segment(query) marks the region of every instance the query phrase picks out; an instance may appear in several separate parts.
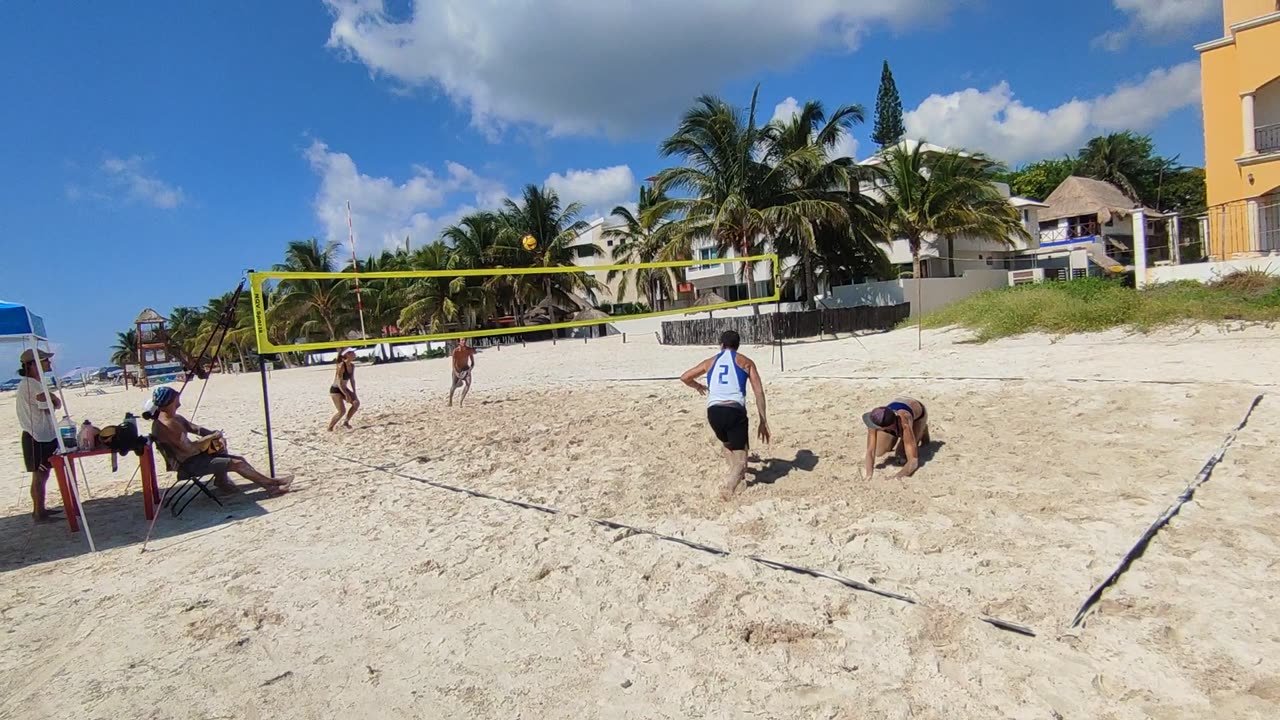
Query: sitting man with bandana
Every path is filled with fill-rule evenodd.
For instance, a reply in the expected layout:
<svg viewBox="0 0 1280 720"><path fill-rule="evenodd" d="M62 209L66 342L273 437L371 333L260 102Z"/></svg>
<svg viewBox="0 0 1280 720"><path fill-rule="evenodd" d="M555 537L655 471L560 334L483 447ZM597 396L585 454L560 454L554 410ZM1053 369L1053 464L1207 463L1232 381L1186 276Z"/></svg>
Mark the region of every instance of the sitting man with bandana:
<svg viewBox="0 0 1280 720"><path fill-rule="evenodd" d="M273 497L289 491L293 476L270 477L257 471L242 457L210 451L210 445L223 438L221 431L212 431L196 425L177 413L180 404L178 392L169 387L162 386L156 389L144 412L144 418L153 419L151 432L162 452L178 464L181 471L197 477L213 475L216 487L233 492L237 488L227 475L233 472L261 486ZM194 442L189 438L189 434L198 436Z"/></svg>

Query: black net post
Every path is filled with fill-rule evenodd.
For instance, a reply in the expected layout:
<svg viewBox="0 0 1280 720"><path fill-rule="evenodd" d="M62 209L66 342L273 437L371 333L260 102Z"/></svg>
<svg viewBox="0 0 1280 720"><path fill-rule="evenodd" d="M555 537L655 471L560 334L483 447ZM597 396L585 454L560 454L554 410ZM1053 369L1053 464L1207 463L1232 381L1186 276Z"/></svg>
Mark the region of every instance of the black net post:
<svg viewBox="0 0 1280 720"><path fill-rule="evenodd" d="M262 396L265 424L265 430L269 468L269 473L273 478L276 474L273 447L273 441L269 401L267 367L269 356L258 355L262 389Z"/></svg>

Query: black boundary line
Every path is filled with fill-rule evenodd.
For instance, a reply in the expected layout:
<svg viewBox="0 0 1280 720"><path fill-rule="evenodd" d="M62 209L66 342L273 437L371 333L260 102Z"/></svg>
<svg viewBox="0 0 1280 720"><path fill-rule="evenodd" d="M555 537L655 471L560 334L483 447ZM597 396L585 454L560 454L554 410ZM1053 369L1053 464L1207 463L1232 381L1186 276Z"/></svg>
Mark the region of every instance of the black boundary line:
<svg viewBox="0 0 1280 720"><path fill-rule="evenodd" d="M280 439L291 444L317 451L339 460L440 489L549 514L585 520L605 528L630 531L635 534L647 535L661 540L678 544L719 557L735 557L731 551L620 522L600 519L560 509L502 497L479 491L414 476L392 468L405 464L374 465L364 461L339 455L288 437ZM917 606L920 602L909 596L878 588L866 583L836 574L757 556L737 555L768 568L833 581L851 589ZM1032 629L1019 624L987 616L978 616L979 620L1001 629L1032 637L1037 637ZM252 434L263 435L257 430L250 430Z"/></svg>
<svg viewBox="0 0 1280 720"><path fill-rule="evenodd" d="M1259 394L1251 402L1243 418L1227 435L1221 444L1209 458L1191 483L1178 495L1176 500L1153 522L1124 556L1119 564L1106 579L1096 586L1080 607L1071 623L1072 628L1078 627L1088 612L1101 598L1106 589L1114 584L1136 559L1141 557L1155 535L1177 515L1182 507L1193 498L1196 490L1210 479L1214 469L1223 458L1227 450L1234 442L1239 431L1246 426L1253 412L1263 399L1263 395Z"/></svg>

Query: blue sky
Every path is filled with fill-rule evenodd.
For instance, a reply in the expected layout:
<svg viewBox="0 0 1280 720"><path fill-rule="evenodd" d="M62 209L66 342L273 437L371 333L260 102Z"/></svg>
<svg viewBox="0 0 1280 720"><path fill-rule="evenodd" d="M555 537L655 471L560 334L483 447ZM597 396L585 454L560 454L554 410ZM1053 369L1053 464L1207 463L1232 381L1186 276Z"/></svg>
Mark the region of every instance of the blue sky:
<svg viewBox="0 0 1280 720"><path fill-rule="evenodd" d="M141 308L196 305L233 288L246 268L265 268L278 260L287 241L311 237L345 239L345 201L351 200L362 255L408 235L417 247L470 208L491 206L526 183L547 184L596 213L633 199L639 182L665 165L654 148L698 93L716 93L744 105L758 82L764 119L807 99L873 106L883 58L893 66L911 136L987 151L1012 165L1069 151L1094 134L1127 127L1152 134L1160 151L1196 165L1203 161L1197 56L1190 46L1221 34L1221 5L1214 0L1082 0L1068 3L1013 0L808 0L796 5L767 0L545 0L535 3L500 0L354 0L196 3L132 2L89 13L81 3L49 0L9 5L0 51L0 87L9 107L0 117L4 257L0 270L0 298L27 303L44 317L62 353L58 367L102 364L116 331L126 330ZM869 121L845 148L862 158L869 153Z"/></svg>

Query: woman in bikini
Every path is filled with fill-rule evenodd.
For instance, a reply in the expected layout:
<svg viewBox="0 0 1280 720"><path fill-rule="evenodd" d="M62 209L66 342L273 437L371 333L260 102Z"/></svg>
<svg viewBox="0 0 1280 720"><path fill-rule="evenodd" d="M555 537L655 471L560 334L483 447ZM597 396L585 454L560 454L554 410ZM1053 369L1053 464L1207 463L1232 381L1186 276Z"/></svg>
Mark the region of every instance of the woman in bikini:
<svg viewBox="0 0 1280 720"><path fill-rule="evenodd" d="M862 416L868 431L864 469L864 478L869 481L872 477L876 458L894 450L897 459L905 463L902 469L895 477L900 478L910 477L919 467L919 447L930 441L926 408L921 402L912 398L900 397L883 407L878 407Z"/></svg>
<svg viewBox="0 0 1280 720"><path fill-rule="evenodd" d="M344 427L351 429L350 421L361 405L356 392L356 386L354 378L354 361L356 354L354 349L349 348L344 350L338 355L334 378L329 390L330 397L334 404L336 411L329 423L328 430L332 431L340 420L345 417L343 423Z"/></svg>

